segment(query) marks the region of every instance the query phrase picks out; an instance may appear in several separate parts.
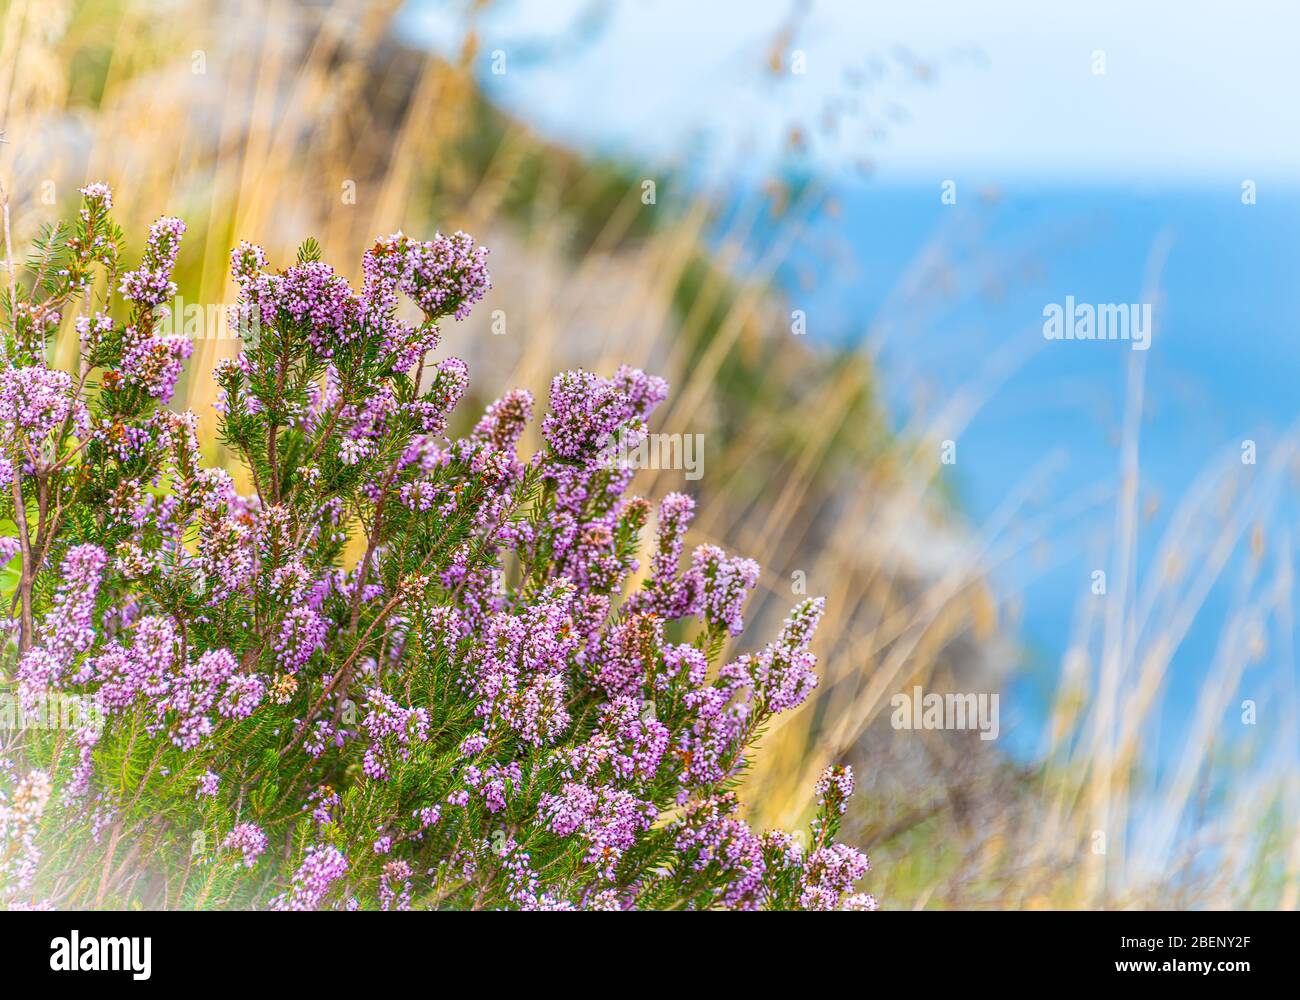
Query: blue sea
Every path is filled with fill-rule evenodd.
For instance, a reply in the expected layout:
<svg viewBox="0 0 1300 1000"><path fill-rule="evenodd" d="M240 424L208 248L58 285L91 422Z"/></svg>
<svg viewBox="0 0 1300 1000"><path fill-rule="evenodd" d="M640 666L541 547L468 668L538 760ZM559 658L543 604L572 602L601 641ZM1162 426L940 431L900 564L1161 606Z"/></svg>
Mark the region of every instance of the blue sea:
<svg viewBox="0 0 1300 1000"><path fill-rule="evenodd" d="M941 183L911 187L854 180L824 185L829 193L780 275L793 307L805 309L810 337L841 346L869 343L878 358L881 388L894 426L903 432L934 417L955 395L975 389L982 399L968 423L939 433L956 444L956 462L943 470L959 517L977 532L1022 493L1024 501L999 536L1007 552L993 577L1018 612L1015 633L1024 657L1002 707L1013 748L1033 753L1077 615L1093 595L1093 571L1106 571L1109 597L1116 595L1115 523L1127 381L1133 363L1145 365L1140 425L1138 554L1132 603L1148 599L1162 572L1153 557L1179 502L1207 469L1224 475L1215 500L1277 480L1275 497L1258 507L1172 662L1158 743L1162 760L1177 751L1200 688L1242 595L1256 594L1294 554L1296 476L1284 463L1278 444L1300 414L1296 316L1300 315L1299 192L1259 186L1250 205L1238 181L1200 187L1035 185L957 188L955 205L943 203ZM1044 307L1075 303L1151 303L1154 329L1146 352L1125 341L1046 340ZM1234 704L1250 697L1276 723L1295 675L1290 636L1265 616L1263 654L1246 672ZM1245 552L1253 541L1263 552L1261 576L1249 590Z"/></svg>

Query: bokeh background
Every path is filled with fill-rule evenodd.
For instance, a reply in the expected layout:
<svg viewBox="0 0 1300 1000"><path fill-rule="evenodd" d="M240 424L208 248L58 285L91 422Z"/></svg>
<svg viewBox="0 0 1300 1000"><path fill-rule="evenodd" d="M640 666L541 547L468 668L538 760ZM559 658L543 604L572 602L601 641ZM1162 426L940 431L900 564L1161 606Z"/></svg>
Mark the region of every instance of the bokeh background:
<svg viewBox="0 0 1300 1000"><path fill-rule="evenodd" d="M765 567L738 653L772 632L803 591L828 595L817 696L768 732L744 794L755 823L792 824L808 818L812 780L828 761L853 763L861 788L845 831L874 858L870 888L887 908L1295 907L1300 900L1300 759L1294 654L1298 267L1300 70L1291 50L1300 19L1289 3L900 3L648 0L472 2L5 0L0 6L0 175L12 198L16 244L73 210L80 184L108 181L128 235L166 212L190 224L178 271L181 299L209 310L232 300L228 248L248 238L285 262L308 235L351 278L376 235L465 228L491 247L495 289L471 319L444 332L443 349L469 361L474 382L465 417L512 385L544 392L558 368L633 363L667 376L674 389L653 430L705 435L704 477L644 469L635 487L650 498L686 488L702 508L691 535L755 557ZM1044 340L1042 308L1065 300L1154 304L1152 347ZM1000 737L894 729L889 698L914 688L1000 694ZM212 462L227 461L214 437L212 364L238 343L207 330L175 402L201 414Z"/></svg>

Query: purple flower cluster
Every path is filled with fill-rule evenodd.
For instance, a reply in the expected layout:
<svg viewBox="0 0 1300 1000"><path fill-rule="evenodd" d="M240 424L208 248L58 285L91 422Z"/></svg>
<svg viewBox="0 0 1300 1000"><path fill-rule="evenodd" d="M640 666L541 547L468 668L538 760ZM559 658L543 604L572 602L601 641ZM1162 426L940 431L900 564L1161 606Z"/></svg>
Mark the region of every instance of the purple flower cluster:
<svg viewBox="0 0 1300 1000"><path fill-rule="evenodd" d="M211 712L222 694L222 689L233 677L238 665L233 655L225 648L203 652L194 663L184 664L178 674L170 680L167 696L157 703L158 714L170 714L172 722L169 733L172 742L183 750L192 749L213 732Z"/></svg>
<svg viewBox="0 0 1300 1000"><path fill-rule="evenodd" d="M331 845L311 845L307 850L304 860L294 875L290 889L272 900L271 908L275 910L308 911L319 909L330 889L347 871L348 863L341 851Z"/></svg>
<svg viewBox="0 0 1300 1000"><path fill-rule="evenodd" d="M570 718L567 710L568 686L564 675L569 659L579 642L569 609L573 592L568 588L557 588L521 616L499 612L488 621L472 686L477 696L476 714L485 719L489 726L509 728L534 747L552 743L566 729Z"/></svg>
<svg viewBox="0 0 1300 1000"><path fill-rule="evenodd" d="M104 550L94 544L83 544L69 549L62 563L60 584L51 609L45 618L38 635L41 645L29 650L19 663L17 674L23 703L30 709L49 686L58 686L76 658L90 648L95 639L94 608L107 558Z"/></svg>
<svg viewBox="0 0 1300 1000"><path fill-rule="evenodd" d="M123 273L119 290L125 298L147 309L161 305L176 294L176 285L171 279L181 240L187 228L182 220L172 217L159 218L151 227L140 269Z"/></svg>
<svg viewBox="0 0 1300 1000"><path fill-rule="evenodd" d="M84 403L73 396L72 378L68 373L34 365L20 368L0 368L0 441L11 443L17 451L16 459L34 464L47 460L52 435L70 420L72 430L80 437L84 437L90 426L89 413Z"/></svg>
<svg viewBox="0 0 1300 1000"><path fill-rule="evenodd" d="M574 768L588 778L596 777L607 766L614 780L630 783L645 783L655 779L669 746L671 735L668 727L648 714L652 704L645 707L634 697L620 696L602 706L596 733L585 743L574 749L570 758Z"/></svg>
<svg viewBox="0 0 1300 1000"><path fill-rule="evenodd" d="M210 771L206 771L197 779L195 795L196 800L203 798L215 798L220 790L221 781L218 775Z"/></svg>
<svg viewBox="0 0 1300 1000"><path fill-rule="evenodd" d="M397 910L402 911L410 909L412 885L412 867L407 861L398 860L385 863L380 880L380 905L383 910Z"/></svg>
<svg viewBox="0 0 1300 1000"><path fill-rule="evenodd" d="M808 599L795 608L785 623L777 642L768 645L758 655L742 657L741 662L749 677L756 699L766 712L783 712L796 707L804 701L819 682L815 670L816 658L807 648L824 610L824 598Z"/></svg>
<svg viewBox="0 0 1300 1000"><path fill-rule="evenodd" d="M337 345L347 343L359 336L358 320L360 304L347 282L328 265L318 262L307 262L292 266L281 274L257 276L244 291L258 303L260 322L265 329L273 328L283 318L292 326L306 331L306 336L313 347L326 357L331 356Z"/></svg>
<svg viewBox="0 0 1300 1000"><path fill-rule="evenodd" d="M462 232L421 243L397 233L366 251L359 294L306 243L293 267L273 273L261 248L243 242L230 255L246 349L219 369L223 442L248 465L246 496L228 472L203 468L197 417L166 410L190 344L154 334L153 310L169 296L183 225L168 218L155 223L139 269L124 274L118 291L137 306L119 329L109 307L77 324L85 364L100 372L102 390L78 400L70 375L36 364L0 366L0 484L24 475L39 485L71 468L58 499L76 507L23 611L29 631L16 674L25 703L58 688L88 695L105 725L79 727L63 761L43 762L61 781L60 808L98 834L111 821L150 831L161 863L183 822L222 831L224 902L288 909L335 907L399 910L421 905L620 909L638 906L874 908L854 885L870 867L864 855L833 841L854 785L851 771L832 767L817 782L819 810L807 852L787 833L751 831L731 790L767 721L806 702L817 681L811 645L825 602L804 600L759 651L723 658L728 639L740 635L759 565L706 542L682 565L696 502L681 492L663 498L645 575L638 562L652 504L626 494L635 471L611 459L611 447L638 443L668 391L665 381L625 365L608 378L579 369L554 378L538 455L516 453L535 406L532 394L517 388L490 404L463 438L448 437L452 414L468 394L469 368L454 356L423 366L444 317L462 318L490 287L484 250ZM87 227L112 204L108 190L87 189ZM417 326L397 318L403 295L425 314ZM139 796L121 796L121 773L140 781ZM0 564L27 549L0 539ZM267 847L314 841L304 853Z"/></svg>
<svg viewBox="0 0 1300 1000"><path fill-rule="evenodd" d="M193 347L192 342L184 335L139 336L133 328L128 328L124 340L126 348L121 361L121 370L127 381L138 386L149 395L164 403L170 401L179 378L183 371L184 361L190 357Z"/></svg>
<svg viewBox="0 0 1300 1000"><path fill-rule="evenodd" d="M732 792L693 802L675 826L674 846L683 856L690 870L697 873L713 870L719 885L714 891L717 903L728 908L755 909L762 902L763 882L766 869L761 842L745 822L733 815L738 804Z"/></svg>
<svg viewBox="0 0 1300 1000"><path fill-rule="evenodd" d="M295 672L307 664L315 652L323 647L327 633L327 624L315 610L308 606L293 608L284 617L275 646L276 660L282 669L289 672Z"/></svg>
<svg viewBox="0 0 1300 1000"><path fill-rule="evenodd" d="M401 237L391 238L386 246L397 250L401 258L400 268L395 273L390 266L388 273L394 274L400 287L430 318L451 315L459 320L466 317L472 305L481 299L491 285L486 265L488 249L476 245L468 234L458 231L448 237L438 233L431 241L414 241Z"/></svg>
<svg viewBox="0 0 1300 1000"><path fill-rule="evenodd" d="M36 834L51 795L52 787L49 776L43 771L34 770L15 781L11 790L6 792L3 784L4 772L0 770L0 904L8 904L11 909L18 900L17 894L29 887L36 873L42 854L36 842Z"/></svg>
<svg viewBox="0 0 1300 1000"><path fill-rule="evenodd" d="M499 813L506 807L510 790L519 786L523 781L522 769L518 762L512 761L504 765L493 763L484 768L472 765L465 769L463 776L466 786L477 791L482 799L485 807L489 813Z"/></svg>
<svg viewBox="0 0 1300 1000"><path fill-rule="evenodd" d="M678 576L685 534L694 515L695 503L689 496L681 493L669 493L659 506L656 546L651 561L651 569L649 578L641 591L634 595L633 605L670 620L681 618L693 613L698 606L700 581L697 575Z"/></svg>
<svg viewBox="0 0 1300 1000"><path fill-rule="evenodd" d="M842 815L847 811L849 798L853 795L855 784L851 766L832 765L824 770L816 783L814 789L818 804L838 815Z"/></svg>
<svg viewBox="0 0 1300 1000"><path fill-rule="evenodd" d="M225 648L209 649L186 663L180 659L178 629L169 618L148 615L135 624L130 648L112 642L91 661L89 673L98 683L94 693L97 706L108 715L120 713L138 703L143 703L151 731L165 730L172 743L183 750L192 750L216 730L214 715L229 719L247 719L264 699L266 685L260 675L241 673L234 655Z"/></svg>
<svg viewBox="0 0 1300 1000"><path fill-rule="evenodd" d="M247 868L253 868L258 858L266 851L267 839L264 832L255 823L245 822L235 826L222 841L222 848L239 851L242 856L242 864Z"/></svg>
<svg viewBox="0 0 1300 1000"><path fill-rule="evenodd" d="M409 760L412 746L427 741L429 727L428 712L423 708L403 708L391 697L378 688L370 688L366 694L369 710L361 725L371 741L365 753L364 768L366 775L376 780L386 780L389 776L394 759Z"/></svg>
<svg viewBox="0 0 1300 1000"><path fill-rule="evenodd" d="M639 833L649 829L659 813L652 803L640 800L627 791L606 785L593 788L577 782L564 783L559 794L544 794L539 805L539 812L551 831L561 836L577 834L588 844L586 861L596 866L602 877L613 880L619 858L634 845Z"/></svg>
<svg viewBox="0 0 1300 1000"><path fill-rule="evenodd" d="M112 191L108 184L101 182L93 182L79 189L79 193L86 199L87 205L85 211L95 210L100 211L112 210L113 204Z"/></svg>
<svg viewBox="0 0 1300 1000"><path fill-rule="evenodd" d="M96 700L103 709L110 713L124 710L139 698L153 699L161 703L169 690L171 669L176 659L178 638L172 620L159 616L146 616L137 623L134 630L134 640L129 651L114 642L94 660L95 674L100 683L96 691Z"/></svg>
<svg viewBox="0 0 1300 1000"><path fill-rule="evenodd" d="M819 848L810 855L803 867L800 882L800 904L805 910L832 910L840 908L842 899L870 869L870 863L866 855L846 845L839 843Z"/></svg>
<svg viewBox="0 0 1300 1000"><path fill-rule="evenodd" d="M368 330L379 335L386 350L395 354L395 368L404 372L439 343L435 319L450 315L462 320L491 286L486 266L487 249L476 245L466 233L458 232L449 237L438 235L431 241L415 241L400 233L377 241L363 256L363 289L361 297L361 315ZM425 323L415 330L395 317L399 290L417 304L424 313Z"/></svg>
<svg viewBox="0 0 1300 1000"><path fill-rule="evenodd" d="M542 433L555 455L567 462L588 466L605 459L617 432L623 432L625 442L644 430L644 419L667 395L667 385L663 380L646 375L638 370L623 368L610 380L581 369L563 372L552 380L550 394L551 407L542 424Z"/></svg>
<svg viewBox="0 0 1300 1000"><path fill-rule="evenodd" d="M532 415L534 402L532 394L526 390L516 388L489 405L473 430L473 439L495 452L513 454L517 443Z"/></svg>
<svg viewBox="0 0 1300 1000"><path fill-rule="evenodd" d="M742 611L749 592L756 585L759 574L759 565L751 559L729 557L719 546L703 545L694 550L690 575L698 582L701 604L700 613L711 627L738 635L743 631Z"/></svg>

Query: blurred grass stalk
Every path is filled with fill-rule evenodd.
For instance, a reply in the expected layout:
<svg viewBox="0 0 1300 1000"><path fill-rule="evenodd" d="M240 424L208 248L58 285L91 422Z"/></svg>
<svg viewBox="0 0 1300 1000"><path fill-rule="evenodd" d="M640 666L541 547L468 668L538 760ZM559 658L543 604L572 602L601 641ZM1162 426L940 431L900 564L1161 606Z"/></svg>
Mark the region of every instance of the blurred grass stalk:
<svg viewBox="0 0 1300 1000"><path fill-rule="evenodd" d="M0 148L0 176L15 196L18 242L71 206L78 185L99 178L114 184L119 219L129 233L170 212L190 224L179 276L183 297L203 305L229 301L228 250L240 237L263 243L274 261L287 261L303 237L317 235L334 262L357 261L370 239L393 230L467 229L494 247L493 268L517 269L514 300L495 292L478 319L444 331L444 351L468 356L479 392L523 384L543 398L551 373L576 362L605 371L624 361L666 374L675 390L657 425L668 432L705 432L710 447L694 541L714 540L759 557L766 570L750 613L772 630L790 604L793 571L830 599L821 641L824 678L816 697L770 732L751 774L757 821L785 824L806 818L811 780L831 758L858 764L866 805L849 818L880 868L872 889L889 905L1050 907L1233 905L1296 906L1300 891L1294 691L1289 692L1287 760L1220 760L1218 731L1263 615L1273 614L1290 635L1290 542L1280 538L1273 582L1260 597L1248 585L1228 625L1175 773L1156 787L1144 781L1169 661L1251 520L1261 515L1277 482L1223 504L1213 476L1185 497L1155 564L1173 568L1134 588L1139 374L1129 417L1115 537L1121 588L1098 623L1087 605L1063 668L1041 763L1024 769L979 742L973 749L943 734L895 733L883 724L890 695L918 683L931 690L993 690L1012 661L988 575L1043 542L1051 520L1011 533L1025 499L1048 469L1035 470L986 524L969 533L954 530L944 505L937 442L956 436L1019 358L999 355L935 416L890 435L876 404L870 336L860 351L817 353L792 336L772 280L819 195L798 191L779 238L741 273L742 252L771 201L751 198L717 241L707 192L672 210L643 206L638 180L551 146L485 102L469 71L478 49L472 19L456 62L400 47L389 33L398 3L213 2L171 7L114 1L13 0L0 9L0 120L10 141ZM210 368L238 342L199 340L177 403L199 412L216 461ZM679 473L642 470L637 488L653 498L682 485ZM937 573L919 570L909 543L942 544L946 562ZM898 288L900 310L932 291L913 274ZM491 336L493 310L509 318L509 336ZM72 363L75 337L63 336L58 362Z"/></svg>

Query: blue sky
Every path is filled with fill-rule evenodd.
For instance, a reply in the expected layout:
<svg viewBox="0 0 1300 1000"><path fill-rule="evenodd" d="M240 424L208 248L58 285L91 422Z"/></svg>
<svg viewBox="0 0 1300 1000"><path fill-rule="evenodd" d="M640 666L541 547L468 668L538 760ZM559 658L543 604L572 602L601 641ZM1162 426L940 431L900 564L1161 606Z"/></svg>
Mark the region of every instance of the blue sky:
<svg viewBox="0 0 1300 1000"><path fill-rule="evenodd" d="M500 0L478 15L481 76L497 98L555 137L655 160L674 160L706 135L722 170L734 169L736 159L762 163L779 150L792 125L803 128L818 166L857 169L867 160L877 178L983 173L993 178L1034 177L1076 181L1152 179L1191 184L1228 178L1287 179L1300 170L1300 63L1293 52L1300 33L1300 5L1270 0L1141 4L1117 0L1065 3L1036 0L868 2L864 0L701 2L697 0ZM453 52L464 34L468 3L413 0L403 16L409 38ZM804 52L807 73L773 75L765 68L772 48L786 55ZM495 50L506 53L506 74L492 76L488 61ZM1093 74L1093 53L1105 52L1105 75ZM823 128L829 117L837 122L833 136Z"/></svg>

